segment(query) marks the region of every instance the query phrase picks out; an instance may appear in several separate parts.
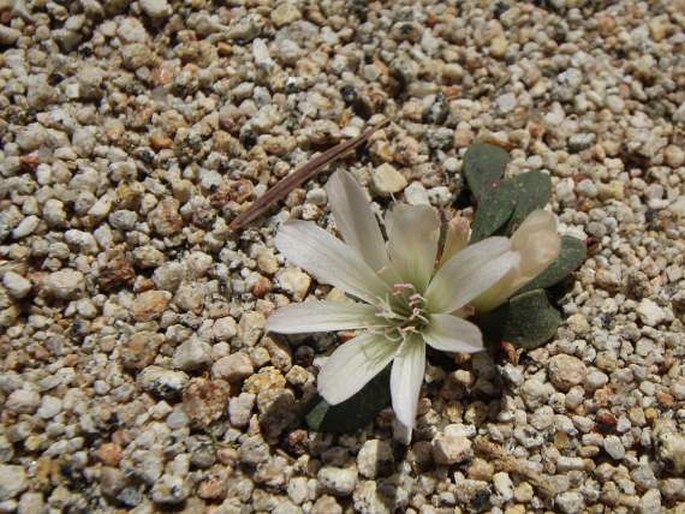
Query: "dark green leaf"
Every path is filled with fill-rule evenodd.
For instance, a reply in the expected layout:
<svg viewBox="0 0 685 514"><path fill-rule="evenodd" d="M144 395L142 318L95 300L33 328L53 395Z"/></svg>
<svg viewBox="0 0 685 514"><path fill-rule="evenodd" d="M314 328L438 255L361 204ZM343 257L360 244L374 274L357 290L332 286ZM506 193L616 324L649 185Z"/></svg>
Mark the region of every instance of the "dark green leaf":
<svg viewBox="0 0 685 514"><path fill-rule="evenodd" d="M551 194L551 181L550 176L539 171L532 171L511 178L517 190L516 206L513 214L509 220L507 229L507 233L510 234L516 229L531 212L537 209L542 208L549 202Z"/></svg>
<svg viewBox="0 0 685 514"><path fill-rule="evenodd" d="M506 178L495 187L491 189L484 195L479 203L472 226L471 243L477 242L493 234L507 223L512 214L516 205L518 191L513 182Z"/></svg>
<svg viewBox="0 0 685 514"><path fill-rule="evenodd" d="M528 349L535 348L543 344L554 336L561 321L561 314L549 301L547 294L543 289L537 289L517 295L503 305L492 312L479 316L478 323L488 341L493 342L507 341L515 345Z"/></svg>
<svg viewBox="0 0 685 514"><path fill-rule="evenodd" d="M378 412L390 404L389 379L391 366L387 366L380 374L375 377L361 390L349 399L337 405L332 406L318 395L305 417L308 426L312 429L318 431L340 433L352 432L366 426L373 421Z"/></svg>
<svg viewBox="0 0 685 514"><path fill-rule="evenodd" d="M580 239L570 236L562 236L560 253L556 260L538 276L522 288L521 292L542 288L547 288L558 283L580 266L586 257L586 246Z"/></svg>
<svg viewBox="0 0 685 514"><path fill-rule="evenodd" d="M476 143L469 147L464 156L464 173L470 189L479 201L484 195L484 194L498 183L503 176L506 166L510 160L509 152L498 146L485 143Z"/></svg>

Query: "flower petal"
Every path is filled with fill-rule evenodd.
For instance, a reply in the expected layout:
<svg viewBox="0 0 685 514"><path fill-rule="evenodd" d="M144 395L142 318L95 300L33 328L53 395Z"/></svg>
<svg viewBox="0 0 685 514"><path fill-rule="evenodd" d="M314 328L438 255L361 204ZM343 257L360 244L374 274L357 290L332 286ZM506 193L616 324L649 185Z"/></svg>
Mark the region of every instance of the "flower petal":
<svg viewBox="0 0 685 514"><path fill-rule="evenodd" d="M444 313L456 311L493 285L511 270L519 261L519 253L511 251L511 243L506 237L491 237L469 246L457 254L440 268L432 280L425 295L431 312Z"/></svg>
<svg viewBox="0 0 685 514"><path fill-rule="evenodd" d="M556 229L556 222L553 215L543 210L536 210L529 215L511 237L512 248L520 255L519 263L505 276L473 301L474 307L480 311L489 311L502 304L518 290L537 276L549 266L558 256L561 245L561 239Z"/></svg>
<svg viewBox="0 0 685 514"><path fill-rule="evenodd" d="M293 263L303 268L316 277L318 281L331 284L349 293L370 303L386 291L387 286L365 262L356 250L345 244L311 222L297 221L288 221L280 228L275 238L276 247Z"/></svg>
<svg viewBox="0 0 685 514"><path fill-rule="evenodd" d="M293 304L280 308L270 315L266 323L266 330L284 334L349 330L369 327L378 324L378 318L374 315L376 310L373 306L352 302L309 301L304 303Z"/></svg>
<svg viewBox="0 0 685 514"><path fill-rule="evenodd" d="M440 258L439 266L441 266L467 246L470 234L470 224L466 218L460 216L456 216L448 222L442 252Z"/></svg>
<svg viewBox="0 0 685 514"><path fill-rule="evenodd" d="M429 326L422 334L426 343L437 350L448 352L475 353L484 350L482 335L480 329L474 324L461 318L448 314L435 314L431 316Z"/></svg>
<svg viewBox="0 0 685 514"><path fill-rule="evenodd" d="M424 291L429 282L434 269L440 230L440 221L436 212L432 207L423 205L396 205L387 216L388 238L388 251L393 268L398 274L400 279L416 286L419 291Z"/></svg>
<svg viewBox="0 0 685 514"><path fill-rule="evenodd" d="M389 261L385 245L378 222L371 209L369 201L364 191L349 172L343 171L336 171L327 182L326 189L336 226L346 243L357 250L372 269L379 270L387 266Z"/></svg>
<svg viewBox="0 0 685 514"><path fill-rule="evenodd" d="M418 400L425 373L425 345L419 336L405 339L398 354L394 359L391 374L390 385L393 409L399 422L410 430L414 427L416 418Z"/></svg>
<svg viewBox="0 0 685 514"><path fill-rule="evenodd" d="M329 404L333 405L343 402L358 392L376 375L386 367L397 353L398 344L389 340L381 335L370 333L364 333L343 344L334 351L324 364L318 376L318 390L321 395Z"/></svg>

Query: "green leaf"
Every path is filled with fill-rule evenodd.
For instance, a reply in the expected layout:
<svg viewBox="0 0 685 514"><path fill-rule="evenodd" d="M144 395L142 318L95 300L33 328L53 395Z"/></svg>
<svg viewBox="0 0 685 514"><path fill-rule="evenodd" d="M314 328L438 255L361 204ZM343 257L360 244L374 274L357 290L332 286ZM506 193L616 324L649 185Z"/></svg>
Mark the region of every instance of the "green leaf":
<svg viewBox="0 0 685 514"><path fill-rule="evenodd" d="M307 425L313 430L325 432L343 433L352 432L367 425L373 421L378 412L390 404L389 380L391 365L389 365L356 394L344 402L333 406L317 395L305 418Z"/></svg>
<svg viewBox="0 0 685 514"><path fill-rule="evenodd" d="M507 234L511 234L523 221L531 212L537 209L542 208L549 202L551 195L551 179L548 175L539 171L531 171L511 178L516 188L517 192L516 206L513 214L509 220L507 230Z"/></svg>
<svg viewBox="0 0 685 514"><path fill-rule="evenodd" d="M504 226L510 218L515 208L518 195L518 191L513 181L506 179L499 183L496 187L490 189L482 198L475 213L470 242L472 244L481 240L493 234L500 228Z"/></svg>
<svg viewBox="0 0 685 514"><path fill-rule="evenodd" d="M537 289L517 295L494 311L479 316L478 323L488 341L493 342L507 341L515 345L528 349L533 349L543 344L554 336L561 321L561 314L550 302L546 292L542 289Z"/></svg>
<svg viewBox="0 0 685 514"><path fill-rule="evenodd" d="M562 236L561 241L561 246L559 255L555 261L539 275L520 290L522 292L542 288L548 288L558 283L580 266L585 259L587 251L584 242L577 238L570 236Z"/></svg>
<svg viewBox="0 0 685 514"><path fill-rule="evenodd" d="M470 146L465 153L463 167L465 176L468 183L469 187L477 199L481 200L485 193L495 186L503 176L506 166L510 160L509 152L500 147L495 145L484 143L477 143Z"/></svg>

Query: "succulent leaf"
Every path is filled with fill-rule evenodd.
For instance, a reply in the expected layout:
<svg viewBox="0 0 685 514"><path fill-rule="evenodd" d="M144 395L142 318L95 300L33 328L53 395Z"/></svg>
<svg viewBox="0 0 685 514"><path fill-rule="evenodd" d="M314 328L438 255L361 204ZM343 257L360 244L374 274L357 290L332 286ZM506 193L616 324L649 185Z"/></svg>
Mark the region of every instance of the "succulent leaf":
<svg viewBox="0 0 685 514"><path fill-rule="evenodd" d="M554 336L561 321L561 313L550 302L544 289L536 289L515 296L505 304L495 310L480 317L478 323L487 339L491 342L507 341L517 346L528 349L533 349L543 344Z"/></svg>
<svg viewBox="0 0 685 514"><path fill-rule="evenodd" d="M516 206L513 214L509 220L507 230L507 234L511 234L523 221L530 213L539 208L543 208L549 201L551 196L551 180L549 175L536 170L512 177L511 179L515 186L516 190Z"/></svg>
<svg viewBox="0 0 685 514"><path fill-rule="evenodd" d="M562 236L561 241L561 249L558 257L552 264L539 275L520 290L522 292L538 289L542 289L550 287L560 282L567 276L578 268L586 258L586 246L580 239L570 236Z"/></svg>
<svg viewBox="0 0 685 514"><path fill-rule="evenodd" d="M470 242L472 244L481 240L493 234L507 223L515 209L518 195L518 190L513 181L509 179L505 179L496 186L487 191L482 198L478 206L472 227L472 232Z"/></svg>
<svg viewBox="0 0 685 514"><path fill-rule="evenodd" d="M373 421L378 412L390 404L389 378L391 366L388 366L357 393L346 401L336 405L331 405L318 395L312 404L305 417L306 422L309 428L316 431L339 433L351 432L364 427Z"/></svg>
<svg viewBox="0 0 685 514"><path fill-rule="evenodd" d="M480 201L484 195L498 183L504 175L504 171L510 159L508 152L502 148L498 146L486 143L476 143L469 147L464 156L464 174L468 183L469 187L474 194L476 198Z"/></svg>

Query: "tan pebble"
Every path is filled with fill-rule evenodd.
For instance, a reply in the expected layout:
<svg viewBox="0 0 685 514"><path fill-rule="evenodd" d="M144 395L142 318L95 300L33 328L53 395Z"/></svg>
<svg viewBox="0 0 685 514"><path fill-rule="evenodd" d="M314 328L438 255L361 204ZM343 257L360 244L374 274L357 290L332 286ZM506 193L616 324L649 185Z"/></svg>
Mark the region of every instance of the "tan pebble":
<svg viewBox="0 0 685 514"><path fill-rule="evenodd" d="M166 308L171 300L172 294L167 291L151 290L153 291L146 291L138 295L132 306L132 314L136 321L150 321L159 317Z"/></svg>
<svg viewBox="0 0 685 514"><path fill-rule="evenodd" d="M121 447L117 444L111 442L102 444L98 449L96 454L99 460L108 466L117 467L122 459L122 451Z"/></svg>

